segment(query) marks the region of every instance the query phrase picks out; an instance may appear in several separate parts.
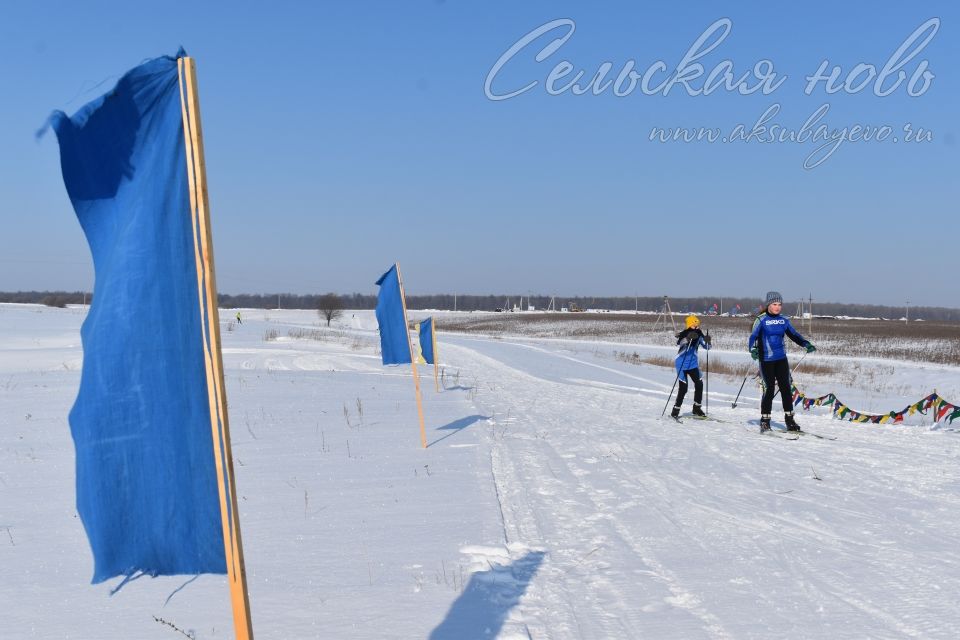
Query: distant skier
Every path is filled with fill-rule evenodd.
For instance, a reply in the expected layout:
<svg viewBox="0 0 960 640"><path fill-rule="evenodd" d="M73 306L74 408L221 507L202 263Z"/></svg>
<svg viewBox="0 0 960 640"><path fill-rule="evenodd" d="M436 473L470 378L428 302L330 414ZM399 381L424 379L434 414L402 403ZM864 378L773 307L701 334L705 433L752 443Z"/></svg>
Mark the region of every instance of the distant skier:
<svg viewBox="0 0 960 640"><path fill-rule="evenodd" d="M236 319L237 323L242 325L242 320L240 311L237 311L236 315Z"/></svg>
<svg viewBox="0 0 960 640"><path fill-rule="evenodd" d="M748 348L753 359L759 361L763 390L760 427L761 433L770 429L771 413L776 384L780 388L786 426L789 431L800 431L800 426L794 419L791 385L791 374L784 342L785 335L799 345L805 348L808 353L815 351L816 347L796 331L787 317L781 315L782 305L782 297L780 293L773 291L766 294L763 310L754 322L753 329L748 341Z"/></svg>
<svg viewBox="0 0 960 640"><path fill-rule="evenodd" d="M701 345L708 351L711 347L711 338L700 330L700 322L696 315L690 314L685 321L685 329L676 336L679 347L678 354L675 359L675 365L678 381L678 393L671 415L674 419L679 417L680 409L688 388L687 377L691 378L695 384L694 402L692 412L694 416L702 417L706 416L701 407L703 392L703 383L700 376L698 357L698 350Z"/></svg>

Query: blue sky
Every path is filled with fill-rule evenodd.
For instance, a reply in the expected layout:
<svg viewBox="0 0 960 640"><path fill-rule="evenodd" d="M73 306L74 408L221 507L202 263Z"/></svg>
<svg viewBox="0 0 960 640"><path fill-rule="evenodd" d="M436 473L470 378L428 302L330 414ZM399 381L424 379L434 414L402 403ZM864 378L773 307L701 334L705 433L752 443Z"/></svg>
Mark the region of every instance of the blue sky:
<svg viewBox="0 0 960 640"><path fill-rule="evenodd" d="M957 273L958 132L960 13L951 3L784 3L774 11L768 3L429 2L193 3L181 14L131 3L6 3L0 10L0 63L6 90L0 109L0 217L0 290L93 288L89 252L62 185L54 136L33 137L53 108L73 113L144 59L185 48L197 60L219 283L222 292L375 292L374 280L394 261L400 261L408 293L758 296L773 288L788 299L960 307ZM678 85L667 94L548 94L546 76L564 59L589 78L607 61L613 79L631 59L640 73L660 59L673 72L695 40L721 17L731 20L728 36L700 60L705 76L727 59L738 77L766 59L784 84L768 95L724 90L692 97ZM815 169L803 168L814 143L663 143L649 140L653 127L715 128L725 136L741 123L748 128L774 103L781 108L774 122L794 131L824 103L828 128L890 125L885 142L847 142ZM938 32L903 69L909 79L924 59L933 77L923 95L909 96L905 82L888 97L875 96L872 83L856 93L804 92L805 80L826 59L847 73L862 62L879 72L909 35L930 18L939 18ZM540 63L533 56L568 30L555 28L510 59L491 86L504 93L537 81L532 90L507 100L489 100L483 87L496 60L527 33L558 18L573 21L574 34ZM932 132L932 142L892 142L906 123Z"/></svg>

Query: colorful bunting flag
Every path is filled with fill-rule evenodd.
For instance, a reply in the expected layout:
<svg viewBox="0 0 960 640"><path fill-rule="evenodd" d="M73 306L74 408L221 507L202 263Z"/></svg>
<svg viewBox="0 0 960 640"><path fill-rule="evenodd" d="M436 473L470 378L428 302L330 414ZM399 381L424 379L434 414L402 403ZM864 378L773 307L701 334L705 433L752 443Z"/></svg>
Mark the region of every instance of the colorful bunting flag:
<svg viewBox="0 0 960 640"><path fill-rule="evenodd" d="M808 398L793 385L793 392L794 406L802 405L805 410L809 410L813 406L819 406L832 405L832 412L835 417L861 423L894 424L901 424L906 416L911 416L918 412L924 416L929 409L934 408L934 421L939 422L945 420L952 425L954 419L960 418L960 408L948 402L939 396L935 392L899 411L892 411L886 414L873 415L860 413L852 410L844 404L832 393L818 398Z"/></svg>

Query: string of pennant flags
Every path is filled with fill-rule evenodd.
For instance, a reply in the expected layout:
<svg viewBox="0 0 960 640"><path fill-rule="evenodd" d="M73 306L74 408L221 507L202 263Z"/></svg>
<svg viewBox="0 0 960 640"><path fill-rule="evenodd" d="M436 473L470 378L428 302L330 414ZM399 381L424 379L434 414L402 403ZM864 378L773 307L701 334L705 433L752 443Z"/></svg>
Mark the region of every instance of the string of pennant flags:
<svg viewBox="0 0 960 640"><path fill-rule="evenodd" d="M832 393L814 398L808 397L793 385L792 387L794 407L801 406L805 411L814 406L831 406L834 417L860 423L887 424L901 424L906 416L911 416L917 413L924 415L931 411L935 422L945 421L948 425L960 417L960 407L946 400L934 392L899 411L892 411L882 414L869 414L855 411L841 401Z"/></svg>

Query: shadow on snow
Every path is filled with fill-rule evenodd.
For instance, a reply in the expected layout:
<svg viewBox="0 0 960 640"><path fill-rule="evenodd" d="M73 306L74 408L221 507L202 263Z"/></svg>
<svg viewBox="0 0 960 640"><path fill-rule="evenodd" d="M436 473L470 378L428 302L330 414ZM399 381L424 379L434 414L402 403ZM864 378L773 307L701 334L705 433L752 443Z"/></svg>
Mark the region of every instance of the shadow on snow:
<svg viewBox="0 0 960 640"><path fill-rule="evenodd" d="M428 447L432 446L449 437L458 433L464 429L481 420L486 420L491 417L476 414L458 419L444 426L436 428L438 431L445 430L449 430L449 433L430 443Z"/></svg>
<svg viewBox="0 0 960 640"><path fill-rule="evenodd" d="M530 552L510 565L505 566L493 565L489 571L474 573L460 597L454 602L441 624L432 631L428 640L484 640L497 637L506 620L511 609L516 606L542 563L545 553L541 551Z"/></svg>
<svg viewBox="0 0 960 640"><path fill-rule="evenodd" d="M455 385L457 386L443 387L444 391L455 391L459 390L464 391L471 391L475 388L473 387L464 386L460 385Z"/></svg>

